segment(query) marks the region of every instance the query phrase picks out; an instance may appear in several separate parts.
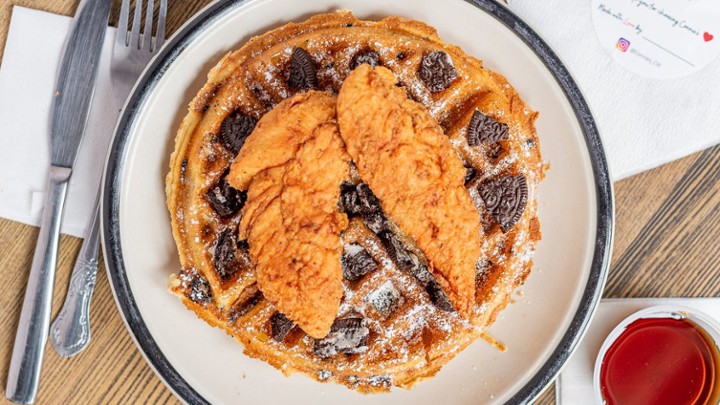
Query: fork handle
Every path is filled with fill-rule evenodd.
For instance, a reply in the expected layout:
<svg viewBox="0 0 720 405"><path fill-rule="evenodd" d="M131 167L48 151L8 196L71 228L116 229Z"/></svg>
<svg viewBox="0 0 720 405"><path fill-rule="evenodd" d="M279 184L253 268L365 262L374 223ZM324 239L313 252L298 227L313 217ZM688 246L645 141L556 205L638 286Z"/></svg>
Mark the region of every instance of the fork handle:
<svg viewBox="0 0 720 405"><path fill-rule="evenodd" d="M17 329L7 382L6 397L13 402L26 404L33 403L36 396L45 346L47 341L54 281L57 259L57 252L62 214L68 183L72 170L64 167L51 166L44 210L39 234L26 289L23 305Z"/></svg>
<svg viewBox="0 0 720 405"><path fill-rule="evenodd" d="M99 204L100 190L98 190L89 232L83 242L72 272L67 294L62 309L55 319L51 326L50 335L51 341L57 353L64 357L70 357L83 351L87 346L91 338L90 321L90 304L96 281L98 266L99 244Z"/></svg>

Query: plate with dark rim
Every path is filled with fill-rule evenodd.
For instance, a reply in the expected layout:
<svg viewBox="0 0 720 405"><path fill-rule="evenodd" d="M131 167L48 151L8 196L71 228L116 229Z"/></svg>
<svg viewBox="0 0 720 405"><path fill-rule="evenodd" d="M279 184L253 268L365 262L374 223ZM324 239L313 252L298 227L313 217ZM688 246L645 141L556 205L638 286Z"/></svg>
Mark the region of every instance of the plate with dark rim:
<svg viewBox="0 0 720 405"><path fill-rule="evenodd" d="M589 108L572 77L556 55L536 33L503 5L491 0L395 0L317 0L309 3L290 0L219 0L205 8L178 30L147 68L135 88L118 123L105 171L102 214L104 256L115 297L122 315L141 352L162 380L187 403L410 403L419 404L454 403L527 403L537 396L551 382L580 341L600 299L609 266L614 218L611 181L598 132ZM376 20L393 14L423 21L437 28L440 37L482 60L485 66L506 76L530 107L541 113L537 125L543 157L552 166L538 190L539 214L544 239L538 244L534 269L513 305L509 305L488 332L509 348L503 353L480 339L448 363L434 378L419 383L410 390L394 389L390 394L362 395L335 384L322 384L300 374L287 377L266 363L244 356L241 346L219 329L207 326L167 291L168 276L180 268L165 201L164 184L176 131L190 101L204 83L208 71L228 52L241 46L251 37L291 21L301 21L316 13L349 8L358 18Z"/></svg>

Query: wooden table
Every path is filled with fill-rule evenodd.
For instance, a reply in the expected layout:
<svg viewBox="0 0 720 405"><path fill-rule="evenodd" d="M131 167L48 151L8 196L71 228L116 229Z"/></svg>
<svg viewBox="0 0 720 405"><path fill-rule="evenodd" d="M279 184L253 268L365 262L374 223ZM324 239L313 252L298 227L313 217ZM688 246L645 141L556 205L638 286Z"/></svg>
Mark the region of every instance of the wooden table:
<svg viewBox="0 0 720 405"><path fill-rule="evenodd" d="M703 297L719 295L720 289L720 249L716 246L720 236L720 147L714 147L615 184L617 215L613 262L604 297ZM137 349L123 323L112 296L103 266L101 267L91 308L93 329L92 342L86 351L70 359L63 359L50 348L46 351L38 403L175 403L179 402L152 371ZM0 279L4 282L0 296L0 383L4 389L26 281L38 232L36 228L0 219ZM78 0L13 0L0 6L0 59L3 50L13 4L69 15L76 9ZM81 243L79 238L62 236L53 307L53 318L63 302L69 275ZM168 28L170 33L210 1L178 1L170 1ZM538 400L538 404L554 404L554 393L551 386ZM113 26L117 20L119 4L116 0L111 18Z"/></svg>

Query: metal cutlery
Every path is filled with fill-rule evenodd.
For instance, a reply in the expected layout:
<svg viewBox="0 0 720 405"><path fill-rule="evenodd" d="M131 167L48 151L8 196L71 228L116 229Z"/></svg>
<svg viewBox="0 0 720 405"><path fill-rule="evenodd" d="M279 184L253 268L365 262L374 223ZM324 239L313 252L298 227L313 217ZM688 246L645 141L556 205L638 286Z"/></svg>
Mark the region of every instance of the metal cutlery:
<svg viewBox="0 0 720 405"><path fill-rule="evenodd" d="M140 31L142 19L142 0L136 0L132 26L128 31L130 0L122 0L121 12L113 52L111 68L111 78L114 96L118 105L122 106L135 83L146 66L164 43L165 35L165 25L167 10L167 0L160 0L156 34L153 42L151 29L154 15L154 0L148 0L146 16L146 25L141 36Z"/></svg>
<svg viewBox="0 0 720 405"><path fill-rule="evenodd" d="M88 345L91 336L89 320L90 314L90 302L94 290L99 262L99 200L100 194L98 190L89 231L83 242L71 275L67 294L61 310L51 325L50 335L51 341L57 353L64 357L70 357L80 352Z"/></svg>
<svg viewBox="0 0 720 405"><path fill-rule="evenodd" d="M40 231L30 271L22 309L15 339L6 388L6 397L15 403L33 403L36 396L43 356L48 334L60 227L65 197L74 162L87 121L102 47L111 5L111 0L82 0L74 19L65 47L56 84L50 134L51 146L51 163L48 179L48 186Z"/></svg>
<svg viewBox="0 0 720 405"><path fill-rule="evenodd" d="M90 230L83 243L73 271L65 302L51 329L51 340L56 351L64 357L73 356L86 348L91 338L90 321L90 303L94 288L98 264L99 236L99 203L100 189L98 189ZM114 45L111 66L111 78L114 98L119 111L135 83L147 64L164 43L167 8L167 0L160 0L157 28L154 42L152 36L152 29L154 13L154 0L148 0L145 25L141 36L140 31L142 16L142 0L136 0L132 26L129 30L130 0L123 0L118 28Z"/></svg>

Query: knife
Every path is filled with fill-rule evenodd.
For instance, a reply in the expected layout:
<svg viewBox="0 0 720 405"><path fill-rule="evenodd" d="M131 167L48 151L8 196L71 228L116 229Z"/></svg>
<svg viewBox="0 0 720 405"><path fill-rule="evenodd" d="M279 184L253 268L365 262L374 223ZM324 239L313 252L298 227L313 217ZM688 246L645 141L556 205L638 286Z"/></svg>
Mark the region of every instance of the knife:
<svg viewBox="0 0 720 405"><path fill-rule="evenodd" d="M51 165L49 170L47 191L41 226L28 280L22 309L17 329L6 387L6 397L13 402L27 404L33 403L36 396L44 350L47 343L61 220L66 192L77 152L88 117L96 79L101 51L108 22L111 0L81 0L68 36L56 84L50 134L51 148Z"/></svg>

